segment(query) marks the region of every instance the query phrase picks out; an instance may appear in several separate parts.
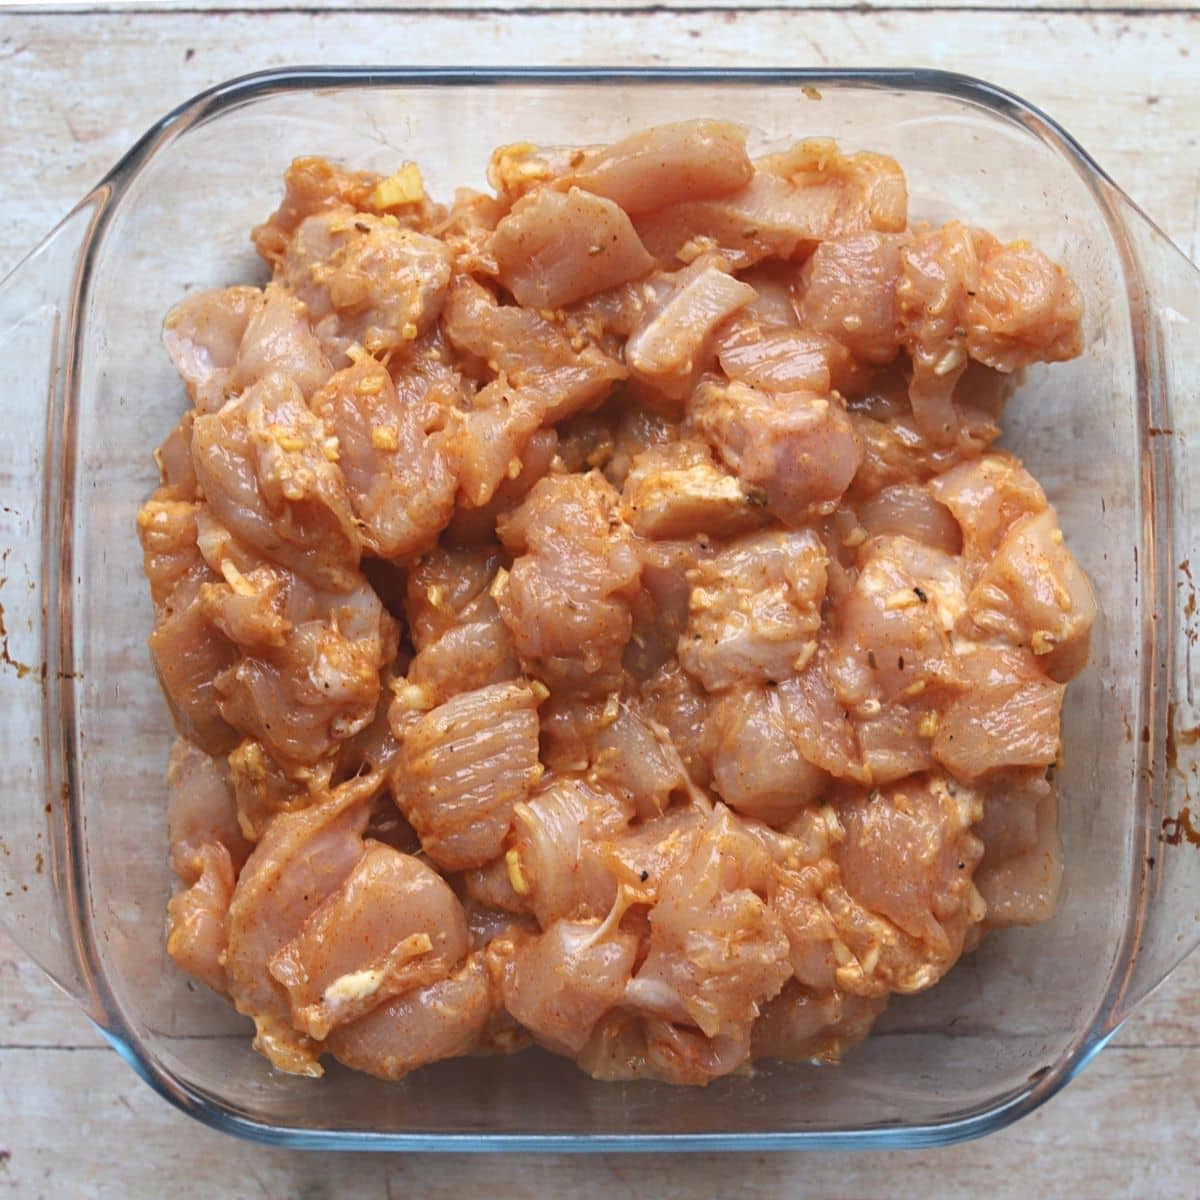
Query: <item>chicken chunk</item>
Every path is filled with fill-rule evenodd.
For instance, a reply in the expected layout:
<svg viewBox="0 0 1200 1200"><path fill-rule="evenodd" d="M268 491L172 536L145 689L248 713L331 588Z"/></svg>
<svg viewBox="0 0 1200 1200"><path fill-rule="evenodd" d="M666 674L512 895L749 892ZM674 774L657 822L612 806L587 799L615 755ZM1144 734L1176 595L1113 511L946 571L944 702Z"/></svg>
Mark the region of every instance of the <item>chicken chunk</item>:
<svg viewBox="0 0 1200 1200"><path fill-rule="evenodd" d="M801 392L776 394L737 383L704 382L690 400L690 418L727 465L775 517L793 526L834 511L862 461L862 445L838 397Z"/></svg>
<svg viewBox="0 0 1200 1200"><path fill-rule="evenodd" d="M727 688L741 681L766 682L784 680L798 669L797 663L815 650L814 636L821 624L820 608L826 589L826 555L818 539L809 531L797 533L760 533L741 538L691 572L690 620L679 647L679 662L711 692Z"/></svg>
<svg viewBox="0 0 1200 1200"><path fill-rule="evenodd" d="M453 512L458 485L458 426L453 409L424 389L419 376L402 376L399 390L388 373L372 359L365 358L337 374L313 396L310 407L337 443L337 459L354 514L361 526L364 550L386 559L403 559L431 548Z"/></svg>
<svg viewBox="0 0 1200 1200"><path fill-rule="evenodd" d="M318 1041L324 1040L333 1028L351 1022L396 996L444 979L462 960L467 951L467 928L461 905L441 876L422 861L378 842L367 841L364 853L348 876L305 921L296 935L269 959L270 975L288 991L293 1026Z"/></svg>
<svg viewBox="0 0 1200 1200"><path fill-rule="evenodd" d="M550 476L537 483L521 507L500 522L498 533L506 547L517 557L497 601L525 671L553 689L568 687L588 695L603 695L620 685L621 656L633 630L630 609L641 568L629 530L620 517L618 496L597 472L586 475Z"/></svg>
<svg viewBox="0 0 1200 1200"><path fill-rule="evenodd" d="M418 1067L436 1061L470 1053L482 1037L492 1009L491 986L486 964L480 956L471 956L456 972L444 979L406 993L380 1005L363 1017L332 1029L326 1045L330 1053L345 1065L389 1081L397 1081Z"/></svg>
<svg viewBox="0 0 1200 1200"><path fill-rule="evenodd" d="M536 698L526 683L511 682L495 684L456 696L421 716L409 729L403 731L401 750L389 779L398 805L420 837L423 850L436 865L451 871L480 866L497 856L511 825L515 805L526 798L539 773Z"/></svg>
<svg viewBox="0 0 1200 1200"><path fill-rule="evenodd" d="M516 298L519 304L532 308L555 309L645 275L653 268L654 262L641 243L628 216L612 201L573 187L564 193L544 188L519 201L496 228L491 244L501 282Z"/></svg>

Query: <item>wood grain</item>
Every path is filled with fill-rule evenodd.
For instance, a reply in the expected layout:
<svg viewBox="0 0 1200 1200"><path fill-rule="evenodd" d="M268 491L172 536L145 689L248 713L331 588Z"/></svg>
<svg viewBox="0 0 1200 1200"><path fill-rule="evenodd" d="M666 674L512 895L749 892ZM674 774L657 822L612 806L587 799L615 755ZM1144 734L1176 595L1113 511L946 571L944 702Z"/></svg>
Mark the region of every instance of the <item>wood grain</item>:
<svg viewBox="0 0 1200 1200"><path fill-rule="evenodd" d="M1144 18L1104 12L1080 13L812 11L801 16L776 10L759 13L618 12L509 14L453 12L402 17L365 12L188 14L48 16L17 12L0 15L0 123L21 134L0 140L0 174L8 198L0 225L0 271L43 235L152 121L205 86L255 69L295 64L617 64L741 66L927 66L980 76L1016 91L1059 119L1189 255L1200 255L1200 128L1196 100L1200 77L1200 10ZM1037 46L1071 46L1071 71L1064 71L1057 56L1028 53ZM88 62L88 83L81 82L81 61ZM137 86L115 86L124 73Z"/></svg>
<svg viewBox="0 0 1200 1200"><path fill-rule="evenodd" d="M894 0L867 8L848 0L761 4L748 0L587 0L566 7L555 0L334 1L320 5L269 0L255 13L228 12L221 0L167 2L52 15L26 6L0 16L0 274L41 237L155 118L203 87L256 68L297 63L775 65L802 66L931 66L983 76L1022 94L1062 121L1189 254L1200 256L1200 11L1180 0L1143 4L1120 0L924 5L918 0ZM700 1196L887 1196L902 1191L933 1197L1121 1196L1188 1197L1196 1195L1200 1153L1193 1133L1200 1115L1200 957L1189 961L1140 1009L1082 1077L1032 1117L979 1143L931 1151L855 1156L808 1155L453 1158L342 1158L292 1153L235 1143L182 1117L135 1078L73 1006L0 934L0 1197L459 1197L477 1190L504 1197L619 1195L670 1199Z"/></svg>

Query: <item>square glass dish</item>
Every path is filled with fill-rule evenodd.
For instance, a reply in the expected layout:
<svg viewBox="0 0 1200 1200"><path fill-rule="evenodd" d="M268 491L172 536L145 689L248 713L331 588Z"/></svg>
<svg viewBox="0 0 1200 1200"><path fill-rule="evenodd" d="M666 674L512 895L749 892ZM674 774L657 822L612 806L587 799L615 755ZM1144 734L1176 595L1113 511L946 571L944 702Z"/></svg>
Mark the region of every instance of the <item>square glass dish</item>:
<svg viewBox="0 0 1200 1200"><path fill-rule="evenodd" d="M1200 444L1200 276L1061 128L1018 98L970 79L930 72L315 70L263 73L210 90L161 120L0 288L0 650L0 710L6 753L0 804L0 911L7 929L83 1007L126 1060L169 1100L213 1126L266 1141L303 1147L430 1150L900 1147L947 1142L988 1132L1032 1110L1073 1076L1143 996L1200 940L1200 809L1191 817L1189 787L1199 768L1191 654L1199 628L1191 568L1200 486L1186 447ZM334 1067L321 1082L279 1074L249 1048L249 1024L169 963L162 929L169 891L163 781L171 730L144 643L153 622L133 519L157 479L150 453L183 409L183 391L158 340L162 316L185 291L262 277L246 231L275 207L281 171L295 155L319 154L385 173L415 158L435 196L481 178L492 147L519 139L548 144L610 141L640 126L709 115L745 123L756 155L816 134L896 156L908 174L913 217L960 216L1005 238L1027 236L1068 268L1086 300L1086 352L1070 364L1032 370L1009 414L1006 441L1043 483L1100 602L1091 665L1068 692L1059 790L1066 873L1060 911L1043 927L995 932L927 995L895 999L873 1035L836 1069L774 1064L691 1091L650 1083L598 1083L541 1052L440 1063L390 1085Z"/></svg>

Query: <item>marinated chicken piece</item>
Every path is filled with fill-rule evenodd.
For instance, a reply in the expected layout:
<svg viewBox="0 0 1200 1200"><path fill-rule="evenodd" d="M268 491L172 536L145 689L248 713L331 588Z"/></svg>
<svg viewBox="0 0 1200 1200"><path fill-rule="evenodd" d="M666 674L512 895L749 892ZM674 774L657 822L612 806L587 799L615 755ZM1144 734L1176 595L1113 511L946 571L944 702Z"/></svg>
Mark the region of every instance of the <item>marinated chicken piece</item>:
<svg viewBox="0 0 1200 1200"><path fill-rule="evenodd" d="M819 516L833 512L862 461L862 445L838 397L801 392L777 393L759 390L740 383L720 383L710 379L699 386L690 401L690 418L728 466L773 515L793 527Z"/></svg>
<svg viewBox="0 0 1200 1200"><path fill-rule="evenodd" d="M606 869L601 852L602 844L624 833L630 815L613 794L576 776L554 777L529 800L516 806L512 844L505 856L507 874L517 895L528 897L531 909L544 930L561 918L579 919L605 916L616 898L616 883Z"/></svg>
<svg viewBox="0 0 1200 1200"><path fill-rule="evenodd" d="M252 240L261 256L273 266L282 257L295 230L307 218L319 212L344 207L366 210L370 207L370 198L379 181L379 175L363 171L349 172L315 155L296 158L284 173L284 195L279 207L268 220L253 230Z"/></svg>
<svg viewBox="0 0 1200 1200"><path fill-rule="evenodd" d="M1057 905L1063 870L1062 851L1057 828L1057 800L1054 789L1040 768L998 773L983 790L983 816L974 831L984 844L984 854L973 880L987 906L986 928L998 928L1039 923L1052 917Z"/></svg>
<svg viewBox="0 0 1200 1200"><path fill-rule="evenodd" d="M537 423L558 421L599 404L607 396L613 384L627 375L624 367L598 347L571 336L562 325L533 310L514 306L501 306L487 288L464 276L456 276L451 282L442 317L443 327L451 344L462 354L473 356L490 375L503 377L509 386L530 396L540 412Z"/></svg>
<svg viewBox="0 0 1200 1200"><path fill-rule="evenodd" d="M607 147L582 152L582 161L572 164L567 180L584 190L609 198L630 214L642 214L686 200L726 194L749 182L753 169L745 150L746 133L740 126L713 120L695 120L662 125L635 133Z"/></svg>
<svg viewBox="0 0 1200 1200"><path fill-rule="evenodd" d="M337 207L305 219L292 235L276 278L304 303L327 357L336 366L348 365L348 353L356 343L373 355L395 354L428 330L438 317L450 278L452 257L442 240L402 227L393 215L378 216Z"/></svg>
<svg viewBox="0 0 1200 1200"><path fill-rule="evenodd" d="M496 857L510 828L515 804L524 799L539 776L537 698L525 683L512 682L495 684L456 696L421 716L406 731L396 730L403 744L390 778L398 806L420 836L423 850L434 863L448 872L477 867Z"/></svg>
<svg viewBox="0 0 1200 1200"><path fill-rule="evenodd" d="M255 1046L280 1070L305 1075L321 1075L315 1044L291 1025L287 994L270 973L271 958L300 932L305 922L351 873L363 853L363 832L370 816L368 802L381 784L378 776L362 776L343 784L303 811L280 814L265 833L240 874L229 909L229 941L225 964L229 993L238 1011L254 1019L256 1026Z"/></svg>
<svg viewBox="0 0 1200 1200"><path fill-rule="evenodd" d="M361 575L353 591L322 593L277 569L260 568L244 575L226 558L229 582L207 585L203 600L215 623L241 641L244 656L220 675L215 683L221 714L238 732L260 743L280 765L312 767L336 751L339 744L367 727L375 717L380 688L380 671L396 654L397 626Z"/></svg>
<svg viewBox="0 0 1200 1200"><path fill-rule="evenodd" d="M754 289L730 275L728 263L718 256L704 255L674 274L661 275L646 285L647 305L625 344L625 360L634 378L661 395L677 399L685 398L713 355L712 334L732 314L755 298Z"/></svg>
<svg viewBox="0 0 1200 1200"><path fill-rule="evenodd" d="M679 752L665 727L654 719L642 703L618 702L615 706L606 701L603 725L594 739L590 762L590 776L616 795L642 819L651 819L664 812L674 798L694 795L694 786ZM608 720L608 713L614 706L617 714Z"/></svg>
<svg viewBox="0 0 1200 1200"><path fill-rule="evenodd" d="M420 690L413 698L418 704L431 706L442 703L460 693L519 678L521 672L511 634L501 618L497 605L489 593L483 593L464 616L462 624L445 632L437 641L426 646L415 655L407 673L407 685Z"/></svg>
<svg viewBox="0 0 1200 1200"><path fill-rule="evenodd" d="M764 1004L776 995L792 972L788 960L788 941L780 923L760 894L770 873L770 863L760 844L740 827L727 808L718 805L703 827L692 834L690 853L661 886L650 914L649 953L624 992L625 1006L673 1025L695 1026L709 1041L723 1036L745 1041L748 1055L749 1028Z"/></svg>
<svg viewBox="0 0 1200 1200"><path fill-rule="evenodd" d="M412 565L407 577L404 607L409 633L415 648L419 652L433 645L446 634L470 622L493 586L504 561L504 551L493 542L468 548L439 546Z"/></svg>
<svg viewBox="0 0 1200 1200"><path fill-rule="evenodd" d="M969 366L962 376L955 393L960 397L956 411L957 424L952 439L944 445L930 443L921 433L907 397L907 382L902 373L890 367L874 377L866 393L847 407L849 420L863 447L863 460L846 494L851 502L869 499L882 489L896 484L923 483L961 463L976 460L1001 433L993 407L981 408L967 402L963 391L972 374Z"/></svg>
<svg viewBox="0 0 1200 1200"><path fill-rule="evenodd" d="M343 477L337 465L337 445L325 423L309 411L299 387L282 375L272 374L216 413L197 417L194 428L193 453L197 475L213 515L240 541L276 562L299 573L315 585L343 591L352 585L361 550L361 541Z"/></svg>
<svg viewBox="0 0 1200 1200"><path fill-rule="evenodd" d="M503 431L504 437L489 447L475 463L460 464L460 486L465 482L473 495L491 494L485 503L475 505L460 495L457 508L443 535L444 544L455 546L468 546L494 540L496 527L500 519L518 507L536 483L551 471L555 464L558 436L554 429L542 428L525 437L522 423L507 425ZM467 416L465 430L460 442L460 452L482 450L477 438L487 434L488 413L472 413ZM492 488L503 454L519 442L522 448L505 462L499 483Z"/></svg>
<svg viewBox="0 0 1200 1200"><path fill-rule="evenodd" d="M168 769L168 795L167 818L171 865L176 875L186 884L194 883L201 873L205 845L223 845L230 858L232 873L240 869L250 850L239 824L237 805L227 763L205 753L183 738L177 738L172 747Z"/></svg>
<svg viewBox="0 0 1200 1200"><path fill-rule="evenodd" d="M981 646L961 659L961 691L939 716L932 742L932 752L937 761L959 778L973 782L993 770L1006 767L1049 766L1057 759L1059 744L1059 722L1064 686L1046 677L1033 653L1019 649L995 649Z"/></svg>
<svg viewBox="0 0 1200 1200"><path fill-rule="evenodd" d="M894 359L900 347L900 308L896 293L902 272L902 236L872 232L849 238L821 242L800 274L798 314L803 327L837 340L854 358L873 364L885 364Z"/></svg>
<svg viewBox="0 0 1200 1200"><path fill-rule="evenodd" d="M760 684L723 693L712 706L706 735L711 745L712 787L734 811L776 825L784 824L799 809L818 801L830 780L826 773L803 756L792 739L779 688Z"/></svg>
<svg viewBox="0 0 1200 1200"><path fill-rule="evenodd" d="M491 242L500 282L513 294L519 304L536 309L555 309L648 274L654 265L625 212L611 201L572 186L566 193L543 188L519 201L497 226Z"/></svg>
<svg viewBox="0 0 1200 1200"><path fill-rule="evenodd" d="M801 392L828 395L835 382L844 386L848 379L849 358L836 342L820 333L788 328L764 328L754 321L734 315L718 332L715 341L720 367L729 379L763 391L788 393Z"/></svg>
<svg viewBox="0 0 1200 1200"><path fill-rule="evenodd" d="M458 478L460 507L468 511L488 508L506 483L515 481L522 474L530 446L544 417L543 398L539 393L510 387L503 376L476 392L467 411L462 414L458 442L459 464Z"/></svg>
<svg viewBox="0 0 1200 1200"><path fill-rule="evenodd" d="M780 682L776 688L781 714L791 741L800 753L810 764L835 777L865 783L871 782L871 771L864 763L858 733L836 693L829 676L830 655L828 645L819 645L805 666Z"/></svg>
<svg viewBox="0 0 1200 1200"><path fill-rule="evenodd" d="M972 581L994 556L1007 532L1019 517L1042 512L1048 505L1041 487L1015 458L1004 453L990 452L977 459L956 466L935 477L928 485L929 492L952 513L961 530L962 553L970 568Z"/></svg>
<svg viewBox="0 0 1200 1200"><path fill-rule="evenodd" d="M495 196L460 188L448 209L431 199L413 162L384 177L300 158L287 170L281 206L252 236L273 281L194 294L168 314L162 339L192 402L156 453L160 483L136 518L155 615L150 652L177 727L166 796L170 862L180 887L168 906L169 955L256 1022L255 1047L281 1070L317 1076L322 1053L388 1081L441 1058L543 1045L598 1078L703 1086L763 1058L834 1063L867 1033L890 995L930 988L989 931L1052 917L1063 873L1054 788L1066 683L1085 666L1097 603L1043 490L1015 457L991 449L1024 365L1073 357L1083 349L1080 295L1062 269L1035 249L959 223L908 227L905 177L893 160L813 139L752 162L742 128L704 119L635 132L611 146L501 147L487 168Z"/></svg>
<svg viewBox="0 0 1200 1200"><path fill-rule="evenodd" d="M497 599L501 615L510 629L524 670L553 690L567 687L587 696L604 695L621 684L621 655L633 629L630 608L641 570L630 532L619 515L619 498L602 476L593 471L587 475L549 476L536 485L522 505L498 524L501 541L516 557Z"/></svg>
<svg viewBox="0 0 1200 1200"><path fill-rule="evenodd" d="M271 757L261 743L247 738L230 753L227 760L236 804L236 817L241 834L251 843L259 841L278 813L301 809L316 801L331 786L334 764L332 757L312 766L288 764L286 768Z"/></svg>
<svg viewBox="0 0 1200 1200"><path fill-rule="evenodd" d="M893 160L870 154L842 156L833 142L812 139L758 164L759 169L743 188L712 200L687 198L636 223L646 247L663 262L687 254L692 245L703 245L720 251L737 270L769 257L791 259L810 251L820 242L870 230L897 232L905 229L907 198L903 174Z"/></svg>
<svg viewBox="0 0 1200 1200"><path fill-rule="evenodd" d="M468 946L466 923L460 902L440 875L422 861L377 842L367 841L362 857L339 887L306 919L296 936L273 955L268 964L272 977L288 991L294 1028L319 1041L325 1039L333 1028L351 1022L398 995L443 979L464 959Z"/></svg>
<svg viewBox="0 0 1200 1200"><path fill-rule="evenodd" d="M716 463L708 446L700 441L680 440L647 449L633 458L624 485L624 510L630 526L640 536L657 539L686 538L696 534L724 537L746 532L763 524L762 504L753 503L743 482Z"/></svg>
<svg viewBox="0 0 1200 1200"><path fill-rule="evenodd" d="M1090 648L1090 630L1097 611L1090 583L1067 548L1053 509L1019 518L1010 528L996 553L967 597L967 610L973 625L984 633L1030 649L1050 677L1064 683L1072 678L1086 665Z"/></svg>
<svg viewBox="0 0 1200 1200"><path fill-rule="evenodd" d="M706 534L698 534L691 538L666 541L639 541L636 545L641 561L641 590L632 604L633 631L623 659L626 673L639 682L645 681L665 664L675 659L679 640L688 622L691 591L689 573L697 563L710 559L717 550Z"/></svg>
<svg viewBox="0 0 1200 1200"><path fill-rule="evenodd" d="M151 656L158 681L170 708L175 729L207 753L216 755L227 753L237 744L238 735L221 713L215 681L238 660L236 647L216 629L204 614L200 599L197 595L181 607L167 609L160 616L148 641Z"/></svg>
<svg viewBox="0 0 1200 1200"><path fill-rule="evenodd" d="M794 533L770 532L745 536L693 570L689 622L679 646L679 662L712 693L743 681L776 682L790 677L816 649L815 636L821 625L821 606L826 590L826 555L818 539L808 530Z"/></svg>
<svg viewBox="0 0 1200 1200"><path fill-rule="evenodd" d="M989 234L952 221L938 230L919 230L905 249L902 276L897 288L903 341L913 358L913 375L909 390L917 425L935 445L951 442L957 420L952 404L953 388L969 357L1007 373L1030 363L1060 361L1077 356L1082 351L1081 302L1077 291L1063 270L1025 242L1004 246Z"/></svg>
<svg viewBox="0 0 1200 1200"><path fill-rule="evenodd" d="M371 358L363 358L337 374L312 397L310 408L337 443L337 460L354 513L360 525L364 550L387 559L403 558L430 550L453 513L458 485L458 425L447 405L427 392L418 376L402 376L399 390L386 370Z"/></svg>
<svg viewBox="0 0 1200 1200"><path fill-rule="evenodd" d="M332 1029L325 1047L342 1064L392 1082L401 1079L409 1072L428 1063L471 1053L482 1037L492 1008L490 977L482 957L473 955L451 976L391 999L357 1020Z"/></svg>
<svg viewBox="0 0 1200 1200"><path fill-rule="evenodd" d="M189 297L171 310L164 321L162 335L163 344L180 376L186 384L191 401L200 412L216 412L233 393L239 352L251 315L263 305L263 294L259 288L239 286L203 291Z"/></svg>
<svg viewBox="0 0 1200 1200"><path fill-rule="evenodd" d="M952 633L967 607L966 586L958 559L908 537L881 536L864 543L859 552L859 567L856 581L842 605L829 668L839 697L862 717L878 714L880 701L887 703L921 697L928 688L957 687L960 661L952 646Z"/></svg>
<svg viewBox="0 0 1200 1200"><path fill-rule="evenodd" d="M274 374L286 375L306 399L331 376L332 368L319 341L311 329L307 307L278 284L271 284L264 290L262 302L251 311L238 351L232 378L234 393L238 394Z"/></svg>
<svg viewBox="0 0 1200 1200"><path fill-rule="evenodd" d="M904 782L837 805L837 813L846 835L833 852L845 888L828 888L822 897L853 960L840 965L835 975L838 986L857 994L880 995L888 988L905 994L932 986L959 957L968 928L982 920L985 908L971 879L984 847L970 829L983 813L980 799L974 791L933 776Z"/></svg>
<svg viewBox="0 0 1200 1200"><path fill-rule="evenodd" d="M895 484L883 489L857 509L858 526L868 538L883 536L903 536L949 555L960 555L963 550L964 534L950 508L939 499L944 493L939 485L950 475L958 471L975 469L973 463L955 469L926 486L915 484Z"/></svg>
<svg viewBox="0 0 1200 1200"><path fill-rule="evenodd" d="M168 924L167 951L176 964L216 992L223 994L228 990L224 964L229 942L229 906L234 891L236 874L227 846L221 841L200 845L192 862L194 877L186 889L177 893L168 903Z"/></svg>
<svg viewBox="0 0 1200 1200"><path fill-rule="evenodd" d="M583 1049L597 1020L623 997L637 951L637 938L598 921L558 921L540 935L521 934L492 943L487 954L505 1006L509 1013L542 1044L559 1053L574 1054Z"/></svg>

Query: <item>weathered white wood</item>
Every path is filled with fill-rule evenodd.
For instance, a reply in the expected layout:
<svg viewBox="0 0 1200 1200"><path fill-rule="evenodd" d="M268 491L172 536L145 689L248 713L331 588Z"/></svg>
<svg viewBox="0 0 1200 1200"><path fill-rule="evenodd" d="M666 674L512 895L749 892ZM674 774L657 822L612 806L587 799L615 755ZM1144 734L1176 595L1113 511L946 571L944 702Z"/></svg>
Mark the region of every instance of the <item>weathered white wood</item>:
<svg viewBox="0 0 1200 1200"><path fill-rule="evenodd" d="M1200 252L1200 15L1175 14L1136 19L1117 14L846 12L803 13L620 13L507 15L454 13L396 16L365 12L123 15L0 15L0 129L0 179L7 199L0 225L0 270L47 231L151 121L204 86L258 68L317 62L332 64L622 64L744 66L929 66L977 75L1017 91L1059 119L1193 258ZM1037 54L1036 47L1070 47L1070 70L1059 54Z"/></svg>
<svg viewBox="0 0 1200 1200"><path fill-rule="evenodd" d="M1049 9L1079 11L1120 11L1134 17L1152 17L1163 12L1194 10L1191 0L995 0L876 0L870 4L859 0L566 0L370 0L256 0L255 9L299 11L358 10L421 12L456 10L486 10L523 13L568 9L574 11L609 11L664 10L708 13L725 10L765 11L770 10L869 9L875 12L904 9L942 13L951 9L987 9L1026 11ZM226 0L105 0L95 3L72 0L62 3L45 3L41 0L5 0L8 7L39 12L114 11L201 12L243 7Z"/></svg>
<svg viewBox="0 0 1200 1200"><path fill-rule="evenodd" d="M982 76L1019 92L1058 118L1194 258L1200 251L1200 16L1183 1L1023 0L1014 9L1071 8L1073 12L1007 12L1004 0L975 0L968 12L916 11L922 0L894 0L865 12L850 0L764 5L742 0L579 0L567 14L557 0L449 0L443 2L336 0L322 5L266 0L274 12L198 14L194 9L230 7L221 0L172 0L154 13L0 13L0 273L7 269L86 191L152 120L202 87L256 68L295 63L777 65L800 66L934 66ZM1200 1165L1194 1131L1200 1112L1200 957L1190 961L1141 1009L1079 1080L1032 1118L981 1143L936 1151L844 1158L830 1155L652 1158L343 1159L270 1150L231 1142L175 1113L125 1069L82 1016L0 935L0 1196L459 1197L478 1190L505 1197L614 1194L650 1197L890 1195L902 1190L932 1196L1195 1196Z"/></svg>
<svg viewBox="0 0 1200 1200"><path fill-rule="evenodd" d="M1194 1200L1200 1160L1194 1129L1200 1110L1194 1080L1200 1068L1200 1050L1126 1050L1110 1048L1070 1087L1033 1116L983 1141L940 1150L864 1154L624 1156L346 1156L307 1154L234 1142L187 1119L155 1095L104 1050L0 1052L0 1157L0 1193L21 1197L269 1197L337 1197L341 1200L393 1197L450 1200L481 1194L515 1200L604 1195L671 1200L717 1197L810 1198L915 1195L950 1200L1026 1200L1030 1197L1153 1197L1157 1200Z"/></svg>

